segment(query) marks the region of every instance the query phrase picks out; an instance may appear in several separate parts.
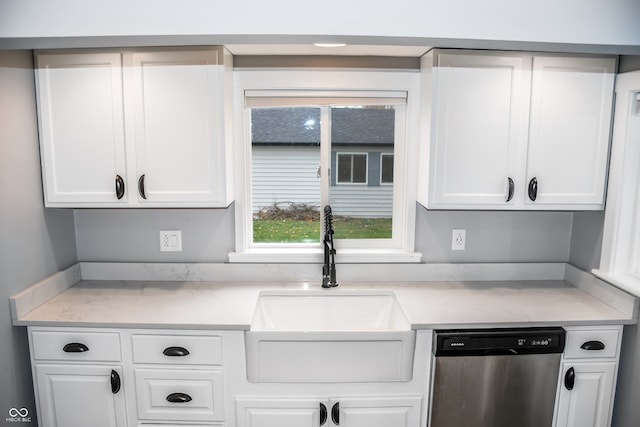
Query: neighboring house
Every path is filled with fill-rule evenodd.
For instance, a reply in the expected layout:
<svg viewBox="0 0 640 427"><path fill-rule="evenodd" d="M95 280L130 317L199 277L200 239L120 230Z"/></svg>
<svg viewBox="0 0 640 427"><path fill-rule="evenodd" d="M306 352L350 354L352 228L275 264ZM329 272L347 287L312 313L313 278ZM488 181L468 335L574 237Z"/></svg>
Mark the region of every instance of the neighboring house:
<svg viewBox="0 0 640 427"><path fill-rule="evenodd" d="M331 165L330 202L335 214L357 217L391 217L393 190L393 159L395 110L375 107L362 108L334 107L331 111ZM253 212L278 202L282 208L289 202L320 206L320 109L312 107L295 107L291 108L253 108L251 115Z"/></svg>

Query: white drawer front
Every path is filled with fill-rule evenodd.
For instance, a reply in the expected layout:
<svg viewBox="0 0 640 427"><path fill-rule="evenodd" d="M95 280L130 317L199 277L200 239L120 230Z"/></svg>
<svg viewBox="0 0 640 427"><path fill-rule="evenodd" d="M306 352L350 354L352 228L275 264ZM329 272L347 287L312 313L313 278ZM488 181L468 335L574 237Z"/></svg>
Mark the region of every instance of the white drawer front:
<svg viewBox="0 0 640 427"><path fill-rule="evenodd" d="M565 358L613 358L617 356L620 331L619 329L596 329L592 330L567 330L565 350ZM602 345L603 349L599 349Z"/></svg>
<svg viewBox="0 0 640 427"><path fill-rule="evenodd" d="M70 331L66 332L40 331L32 331L32 339L33 353L35 360L75 361L100 362L119 362L121 359L121 351L119 334L114 332L96 332Z"/></svg>
<svg viewBox="0 0 640 427"><path fill-rule="evenodd" d="M224 421L224 385L223 374L221 370L208 370L204 371L186 370L175 370L135 369L135 375L136 391L138 399L138 417L142 420L193 421ZM189 401L171 402L172 398L177 399L181 398Z"/></svg>
<svg viewBox="0 0 640 427"><path fill-rule="evenodd" d="M222 339L218 336L192 336L170 335L132 335L133 355L133 359L134 363L194 365L222 365Z"/></svg>

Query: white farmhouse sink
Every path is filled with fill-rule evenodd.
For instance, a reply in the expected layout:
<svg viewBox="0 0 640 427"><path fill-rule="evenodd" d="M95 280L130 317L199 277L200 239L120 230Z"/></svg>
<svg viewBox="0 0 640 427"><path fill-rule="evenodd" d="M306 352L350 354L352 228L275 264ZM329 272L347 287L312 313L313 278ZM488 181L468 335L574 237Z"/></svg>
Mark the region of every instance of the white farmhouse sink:
<svg viewBox="0 0 640 427"><path fill-rule="evenodd" d="M409 321L393 293L380 293L337 291L302 291L298 292L262 292L259 297L250 330L245 333L248 380L254 382L356 382L409 381L412 376L413 357L415 342L415 332L411 330Z"/></svg>

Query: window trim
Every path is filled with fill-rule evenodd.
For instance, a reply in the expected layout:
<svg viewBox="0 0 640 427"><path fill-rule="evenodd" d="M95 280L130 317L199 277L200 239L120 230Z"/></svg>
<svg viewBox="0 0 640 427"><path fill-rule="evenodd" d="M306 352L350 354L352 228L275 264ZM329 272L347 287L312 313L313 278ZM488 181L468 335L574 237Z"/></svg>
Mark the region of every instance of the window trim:
<svg viewBox="0 0 640 427"><path fill-rule="evenodd" d="M235 110L233 128L235 132L234 173L236 248L229 255L229 262L304 263L322 263L322 248L316 244L290 244L286 246L269 244L256 244L252 243L251 198L251 138L249 134L250 110L246 105L247 95L265 97L295 94L305 96L347 97L367 98L372 100L397 96L401 93L406 100L401 113L404 117L395 130L402 136L403 142L395 147L394 185L398 185L398 190L394 191L394 206L398 204L400 215L394 215L394 239L368 239L348 241L336 245L338 263L363 262L377 262L412 263L421 261L421 254L414 251L417 180L408 178L418 176L417 165L419 130L419 71L372 71L297 69L279 69L257 70L234 70L234 106Z"/></svg>
<svg viewBox="0 0 640 427"><path fill-rule="evenodd" d="M640 71L618 75L616 86L616 114L613 131L608 189L604 225L600 267L591 271L597 276L636 296L640 297L640 236L640 208L638 204L640 197L640 172L637 167L640 156L640 142L637 137L640 133Z"/></svg>

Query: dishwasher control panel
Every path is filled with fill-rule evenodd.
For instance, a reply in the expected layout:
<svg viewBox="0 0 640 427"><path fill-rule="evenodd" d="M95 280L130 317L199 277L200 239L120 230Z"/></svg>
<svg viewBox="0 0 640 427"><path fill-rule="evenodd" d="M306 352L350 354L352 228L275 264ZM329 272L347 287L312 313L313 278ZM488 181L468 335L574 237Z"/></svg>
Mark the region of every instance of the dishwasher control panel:
<svg viewBox="0 0 640 427"><path fill-rule="evenodd" d="M434 352L436 356L500 355L540 354L553 353L562 353L565 345L565 329L559 328L494 329L448 330L436 330L434 336Z"/></svg>

